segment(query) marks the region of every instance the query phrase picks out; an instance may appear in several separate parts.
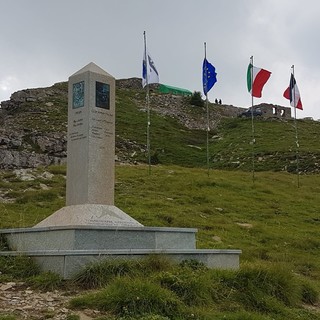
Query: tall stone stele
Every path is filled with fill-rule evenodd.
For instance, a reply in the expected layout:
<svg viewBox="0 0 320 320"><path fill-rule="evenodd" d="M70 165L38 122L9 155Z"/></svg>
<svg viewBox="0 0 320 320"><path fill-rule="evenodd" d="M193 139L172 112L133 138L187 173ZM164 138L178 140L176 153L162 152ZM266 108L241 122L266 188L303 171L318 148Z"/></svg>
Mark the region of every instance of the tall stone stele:
<svg viewBox="0 0 320 320"><path fill-rule="evenodd" d="M114 205L115 148L115 78L93 63L89 64L74 74L69 78L68 91L68 127L66 201L66 206L62 208L35 226L36 227L63 226L109 226L136 227L142 225Z"/></svg>

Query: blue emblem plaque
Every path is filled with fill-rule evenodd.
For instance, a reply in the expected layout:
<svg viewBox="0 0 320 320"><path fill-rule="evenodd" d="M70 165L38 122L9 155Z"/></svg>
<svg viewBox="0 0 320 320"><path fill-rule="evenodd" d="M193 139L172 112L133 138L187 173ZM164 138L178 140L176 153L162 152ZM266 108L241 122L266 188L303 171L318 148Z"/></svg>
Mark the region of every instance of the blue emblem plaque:
<svg viewBox="0 0 320 320"><path fill-rule="evenodd" d="M83 107L84 105L84 81L80 81L82 82L74 83L73 86L73 104L72 102L73 109Z"/></svg>

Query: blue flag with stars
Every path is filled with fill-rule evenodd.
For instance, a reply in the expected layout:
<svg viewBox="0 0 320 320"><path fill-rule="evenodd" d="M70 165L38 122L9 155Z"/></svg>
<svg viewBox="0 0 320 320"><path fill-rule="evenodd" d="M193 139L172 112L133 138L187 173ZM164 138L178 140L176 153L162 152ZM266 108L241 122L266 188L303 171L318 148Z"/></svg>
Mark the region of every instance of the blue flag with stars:
<svg viewBox="0 0 320 320"><path fill-rule="evenodd" d="M217 81L215 67L207 61L206 57L203 62L203 91L205 95L206 95Z"/></svg>

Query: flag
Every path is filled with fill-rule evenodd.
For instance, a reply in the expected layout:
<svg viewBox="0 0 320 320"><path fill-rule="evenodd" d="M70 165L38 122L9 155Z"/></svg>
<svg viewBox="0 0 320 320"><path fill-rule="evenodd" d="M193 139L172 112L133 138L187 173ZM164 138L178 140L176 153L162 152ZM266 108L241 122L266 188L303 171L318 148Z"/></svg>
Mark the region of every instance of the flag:
<svg viewBox="0 0 320 320"><path fill-rule="evenodd" d="M271 74L272 73L264 69L256 67L251 63L250 63L248 67L247 74L247 82L248 92L254 97L258 97L259 99L262 95L262 90L265 84L268 80Z"/></svg>
<svg viewBox="0 0 320 320"><path fill-rule="evenodd" d="M205 95L206 95L217 81L216 75L218 74L215 71L215 67L207 61L206 57L203 62L203 91Z"/></svg>
<svg viewBox="0 0 320 320"><path fill-rule="evenodd" d="M144 54L143 61L142 80L142 86L144 87L148 84L155 83L159 83L159 75L154 63L154 62L151 57L150 54L145 52Z"/></svg>
<svg viewBox="0 0 320 320"><path fill-rule="evenodd" d="M291 73L290 81L289 86L284 92L283 95L286 99L290 100L290 102L291 106L301 110L303 110L302 104L299 91L293 74Z"/></svg>

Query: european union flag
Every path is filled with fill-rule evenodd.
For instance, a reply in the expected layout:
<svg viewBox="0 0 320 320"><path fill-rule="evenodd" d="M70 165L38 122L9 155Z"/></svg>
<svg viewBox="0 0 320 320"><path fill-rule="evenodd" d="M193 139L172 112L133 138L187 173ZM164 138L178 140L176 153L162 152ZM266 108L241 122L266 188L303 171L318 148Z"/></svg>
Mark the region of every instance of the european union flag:
<svg viewBox="0 0 320 320"><path fill-rule="evenodd" d="M216 75L218 74L215 71L215 67L207 61L206 57L203 62L203 91L205 95L206 95L217 81Z"/></svg>

